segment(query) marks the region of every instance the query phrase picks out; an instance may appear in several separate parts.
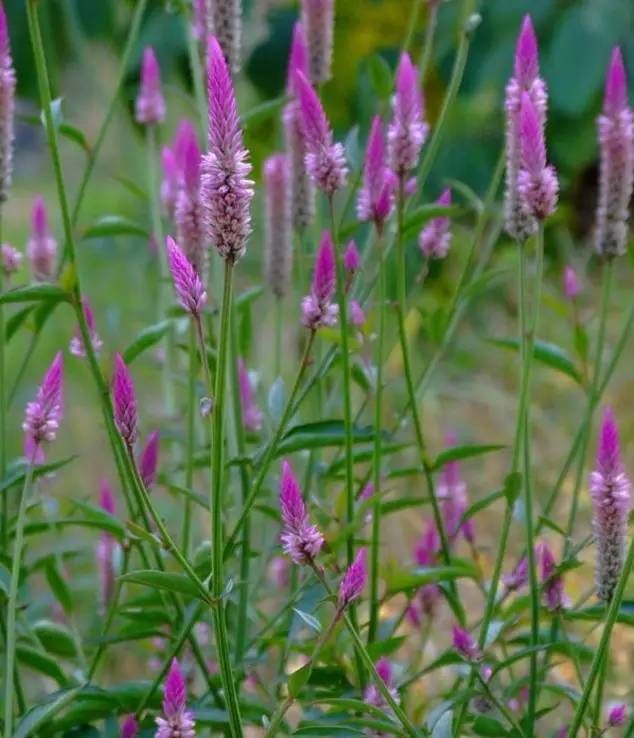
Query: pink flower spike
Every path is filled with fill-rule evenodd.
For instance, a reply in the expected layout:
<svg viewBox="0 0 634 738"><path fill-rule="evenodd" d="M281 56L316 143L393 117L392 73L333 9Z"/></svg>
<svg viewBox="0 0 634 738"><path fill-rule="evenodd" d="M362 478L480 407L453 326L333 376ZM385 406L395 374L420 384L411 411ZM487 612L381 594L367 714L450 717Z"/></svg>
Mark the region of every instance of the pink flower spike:
<svg viewBox="0 0 634 738"><path fill-rule="evenodd" d="M195 723L192 712L186 709L186 686L184 678L177 660L173 659L171 666L165 681L163 703L163 716L155 718L158 728L155 734L156 738L195 738Z"/></svg>
<svg viewBox="0 0 634 738"><path fill-rule="evenodd" d="M139 472L145 487L149 490L154 484L156 478L156 474L158 466L159 446L159 439L160 435L158 430L150 432L145 445L139 457Z"/></svg>
<svg viewBox="0 0 634 738"><path fill-rule="evenodd" d="M419 237L419 246L424 256L429 259L442 259L446 257L450 249L451 241L450 218L443 216L437 218L433 218L422 230ZM452 201L451 190L447 187L437 200L437 204L443 206L450 206Z"/></svg>
<svg viewBox="0 0 634 738"><path fill-rule="evenodd" d="M331 304L336 285L336 271L334 246L329 231L323 231L320 246L316 255L315 267L313 277L311 293L302 300L302 321L305 326L314 330L322 326L330 326L336 323L338 315L338 305Z"/></svg>
<svg viewBox="0 0 634 738"><path fill-rule="evenodd" d="M309 70L308 51L306 39L303 26L301 22L296 22L294 25L291 45L288 62L287 73L287 94L293 95L295 91L295 76L296 72L300 72L308 79L310 75Z"/></svg>
<svg viewBox="0 0 634 738"><path fill-rule="evenodd" d="M564 294L567 299L573 301L581 293L581 285L578 277L572 266L567 265L564 270L563 282Z"/></svg>
<svg viewBox="0 0 634 738"><path fill-rule="evenodd" d="M618 704L609 709L607 721L610 727L618 727L626 723L628 713L626 704Z"/></svg>
<svg viewBox="0 0 634 738"><path fill-rule="evenodd" d="M473 529L471 521L466 521L461 527L460 522L468 506L466 485L460 474L460 466L458 460L452 460L443 466L440 483L437 492L438 497L441 502L441 510L446 531L450 539L454 539L461 531L466 540L471 542L473 537ZM448 433L446 439L446 448L453 448L457 443L457 439L454 433Z"/></svg>
<svg viewBox="0 0 634 738"><path fill-rule="evenodd" d="M3 243L0 249L0 267L5 277L9 278L12 275L18 271L21 267L23 259L22 253L7 243Z"/></svg>
<svg viewBox="0 0 634 738"><path fill-rule="evenodd" d="M128 369L121 355L116 353L114 359L114 369L112 381L112 391L115 423L122 438L128 447L134 446L137 436L137 407L135 390L133 381Z"/></svg>
<svg viewBox="0 0 634 738"><path fill-rule="evenodd" d="M482 653L478 645L472 637L467 631L456 625L453 625L453 648L465 659L472 662L479 662L482 658Z"/></svg>
<svg viewBox="0 0 634 738"><path fill-rule="evenodd" d="M176 164L179 174L181 178L185 165L186 150L190 147L192 142L198 143L198 138L195 125L188 118L182 118L179 122L176 132L172 140L172 144L171 148L174 154Z"/></svg>
<svg viewBox="0 0 634 738"><path fill-rule="evenodd" d="M138 123L144 125L154 125L162 123L165 118L166 109L161 87L160 69L154 51L151 47L145 47L143 54L140 76L140 84L135 107L135 116Z"/></svg>
<svg viewBox="0 0 634 738"><path fill-rule="evenodd" d="M335 0L301 0L301 15L302 23L305 29L308 42L310 67L310 78L313 83L323 83L330 79L333 51Z"/></svg>
<svg viewBox="0 0 634 738"><path fill-rule="evenodd" d="M338 609L342 610L350 604L354 600L360 597L366 585L367 581L366 548L361 548L352 563L346 571L340 583L338 601Z"/></svg>
<svg viewBox="0 0 634 738"><path fill-rule="evenodd" d="M518 562L512 573L503 575L502 580L506 590L510 592L515 591L525 586L529 580L529 565L528 558L525 554Z"/></svg>
<svg viewBox="0 0 634 738"><path fill-rule="evenodd" d="M365 323L366 317L364 312L362 308L359 303L355 300L351 300L349 304L349 310L350 320L351 324L357 327L362 327Z"/></svg>
<svg viewBox="0 0 634 738"><path fill-rule="evenodd" d="M248 177L251 170L247 151L244 147L233 86L228 67L217 39L211 35L208 44L208 151L203 157L201 168L201 195L207 232L207 241L213 243L221 256L236 262L244 255L248 236L251 232L250 204L254 194L253 183Z"/></svg>
<svg viewBox="0 0 634 738"><path fill-rule="evenodd" d="M243 360L239 357L238 362L238 378L241 404L242 422L245 430L252 432L256 432L262 429L263 415L257 404L253 391L250 377Z"/></svg>
<svg viewBox="0 0 634 738"><path fill-rule="evenodd" d="M306 511L299 484L289 461L284 460L282 464L282 471L280 481L280 490L279 495L283 524L292 528L298 528L306 517Z"/></svg>
<svg viewBox="0 0 634 738"><path fill-rule="evenodd" d="M101 480L100 489L99 504L102 510L111 515L115 515L116 509L114 494L106 478Z"/></svg>
<svg viewBox="0 0 634 738"><path fill-rule="evenodd" d="M3 4L0 1L0 202L4 202L8 198L9 188L11 183L13 167L13 152L15 97L16 78L11 54L7 20Z"/></svg>
<svg viewBox="0 0 634 738"><path fill-rule="evenodd" d="M394 685L391 664L387 658L382 658L377 661L375 666L377 673L380 678L388 688L393 698L397 703L400 701L398 693ZM369 684L364 691L364 700L366 703L382 709L391 715L391 711L386 700L376 684Z"/></svg>
<svg viewBox="0 0 634 738"><path fill-rule="evenodd" d="M207 301L207 294L197 272L171 236L167 236L166 244L168 263L178 300L182 307L193 315L198 317Z"/></svg>
<svg viewBox="0 0 634 738"><path fill-rule="evenodd" d="M134 715L128 715L124 720L121 726L120 734L120 738L137 738L139 728L138 724Z"/></svg>
<svg viewBox="0 0 634 738"><path fill-rule="evenodd" d="M556 562L552 551L546 542L542 542L540 550L541 556L541 580L544 604L550 612L554 612L563 608L565 604L563 577L556 570Z"/></svg>
<svg viewBox="0 0 634 738"><path fill-rule="evenodd" d="M192 129L191 135L182 142L182 149L179 154L181 166L181 186L178 192L175 205L174 218L178 241L186 257L201 278L204 279L206 262L206 251L205 246L206 232L204 218L203 207L200 196L200 173L201 153L195 133Z"/></svg>
<svg viewBox="0 0 634 738"><path fill-rule="evenodd" d="M285 460L282 464L282 472L280 480L279 498L282 518L283 528L281 539L283 549L295 564L310 564L320 552L324 539L317 527L310 523L301 492L300 487L289 462Z"/></svg>
<svg viewBox="0 0 634 738"><path fill-rule="evenodd" d="M25 415L22 427L25 434L24 443L24 452L29 463L38 464L44 461L43 443L55 440L63 415L63 363L61 350L56 355L45 374L34 401L28 402L25 409Z"/></svg>
<svg viewBox="0 0 634 738"><path fill-rule="evenodd" d="M27 244L26 251L31 267L32 277L37 281L52 281L55 277L57 243L49 231L47 210L42 196L38 196L33 200L31 236Z"/></svg>
<svg viewBox="0 0 634 738"><path fill-rule="evenodd" d="M357 202L357 215L360 221L372 221L376 224L377 228L381 228L392 207L395 182L392 172L387 168L385 160L385 148L383 136L383 125L379 116L374 116L368 140L363 173L363 184L359 192Z"/></svg>
<svg viewBox="0 0 634 738"><path fill-rule="evenodd" d="M292 266L292 235L289 157L285 154L278 153L271 156L264 163L265 210L265 273L272 291L279 300L287 294L290 285Z"/></svg>
<svg viewBox="0 0 634 738"><path fill-rule="evenodd" d="M404 180L407 172L416 167L421 149L428 135L429 127L425 122L423 116L423 97L419 87L416 69L407 53L402 52L396 74L395 87L395 92L392 105L393 117L388 127L387 135L390 167L400 179Z"/></svg>
<svg viewBox="0 0 634 738"><path fill-rule="evenodd" d="M204 43L207 37L209 20L208 13L207 0L193 0L193 12L192 35L199 43Z"/></svg>
<svg viewBox="0 0 634 738"><path fill-rule="evenodd" d="M161 202L166 214L169 218L173 218L175 205L179 190L179 171L174 153L172 149L168 147L163 147L161 154L162 175L163 174L160 191Z"/></svg>
<svg viewBox="0 0 634 738"><path fill-rule="evenodd" d="M538 45L534 29L530 15L526 14L523 20L521 30L517 41L514 64L514 75L518 82L524 89L528 89L539 74Z"/></svg>
<svg viewBox="0 0 634 738"><path fill-rule="evenodd" d="M360 270L361 262L361 257L355 241L351 238L346 247L343 256L343 261L344 267L349 273L353 274Z"/></svg>
<svg viewBox="0 0 634 738"><path fill-rule="evenodd" d="M96 331L94 316L88 297L84 295L82 298L82 306L92 347L95 354L98 355L104 343ZM82 358L86 356L86 352L84 342L78 325L70 342L69 350L72 355Z"/></svg>
<svg viewBox="0 0 634 738"><path fill-rule="evenodd" d="M619 47L615 47L613 50L605 84L605 90L603 111L606 116L615 117L628 107L627 88L627 79L621 51Z"/></svg>

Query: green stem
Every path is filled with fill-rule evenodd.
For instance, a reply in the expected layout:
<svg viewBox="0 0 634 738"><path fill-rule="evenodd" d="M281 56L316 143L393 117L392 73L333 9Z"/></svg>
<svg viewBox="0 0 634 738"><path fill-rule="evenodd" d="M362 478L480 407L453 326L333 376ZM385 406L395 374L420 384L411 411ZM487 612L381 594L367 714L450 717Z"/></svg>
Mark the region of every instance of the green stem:
<svg viewBox="0 0 634 738"><path fill-rule="evenodd" d="M480 666L474 668L475 675L487 697L497 708L504 717L519 736L525 736L525 733L515 719L513 715L503 702L497 699L486 680L482 676L479 670Z"/></svg>
<svg viewBox="0 0 634 738"><path fill-rule="evenodd" d="M602 661L597 679L597 686L595 696L595 700L593 718L594 725L598 730L601 724L603 699L606 679L607 677L608 665L610 653L607 648Z"/></svg>
<svg viewBox="0 0 634 738"><path fill-rule="evenodd" d="M224 485L224 434L227 366L227 357L230 352L230 333L234 261L225 258L223 295L220 319L220 330L218 342L217 367L215 380L214 407L212 414L212 441L210 503L212 536L212 591L216 603L212 612L217 654L233 738L242 738L243 733L238 696L232 670L223 598L224 580L223 535Z"/></svg>
<svg viewBox="0 0 634 738"><path fill-rule="evenodd" d="M5 349L5 338L4 305L0 303L0 480L4 480L6 475L7 451L7 411ZM2 508L1 512L2 518L0 532L0 550L7 550L8 536L8 497L5 491L2 495ZM0 296L4 291L4 271L0 265ZM0 203L0 245L2 242L2 203Z"/></svg>
<svg viewBox="0 0 634 738"><path fill-rule="evenodd" d="M201 49L193 34L193 25L189 18L184 17L185 31L187 42L190 69L192 77L194 93L199 120L199 131L204 140L207 130L207 100L203 80L203 71L201 61Z"/></svg>
<svg viewBox="0 0 634 738"><path fill-rule="evenodd" d="M33 463L29 462L20 498L14 543L8 605L6 648L5 688L4 699L4 733L8 736L13 735L13 726L15 663L16 642L17 638L16 627L17 601L19 580L22 558L28 495L30 491L33 478Z"/></svg>
<svg viewBox="0 0 634 738"><path fill-rule="evenodd" d="M408 51L412 43L421 8L425 0L412 0L412 8L409 17L405 37L402 46L402 51Z"/></svg>
<svg viewBox="0 0 634 738"><path fill-rule="evenodd" d="M433 49L433 44L438 21L439 2L433 2L428 7L428 11L423 50L419 64L419 75L423 85L426 79Z"/></svg>
<svg viewBox="0 0 634 738"><path fill-rule="evenodd" d="M187 424L186 453L185 466L185 485L187 489L191 489L193 484L194 466L194 455L196 443L196 416L197 412L196 389L196 367L197 355L196 332L194 324L189 326L188 347ZM184 554L187 558L190 552L191 538L191 501L188 496L185 502L183 518L182 548Z"/></svg>

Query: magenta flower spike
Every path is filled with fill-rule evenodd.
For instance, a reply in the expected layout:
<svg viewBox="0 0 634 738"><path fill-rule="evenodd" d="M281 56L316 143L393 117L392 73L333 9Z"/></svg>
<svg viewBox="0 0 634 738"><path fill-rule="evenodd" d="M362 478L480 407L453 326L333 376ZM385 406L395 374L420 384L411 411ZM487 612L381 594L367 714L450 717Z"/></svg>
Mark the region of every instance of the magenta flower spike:
<svg viewBox="0 0 634 738"><path fill-rule="evenodd" d="M310 79L315 84L325 82L331 78L331 73L333 50L335 0L301 0L301 20L306 32L309 54Z"/></svg>
<svg viewBox="0 0 634 738"><path fill-rule="evenodd" d="M361 259L359 251L355 241L351 239L344 250L343 259L344 268L352 275L361 269Z"/></svg>
<svg viewBox="0 0 634 738"><path fill-rule="evenodd" d="M16 78L11 54L7 20L3 4L0 1L0 202L6 201L11 183L13 168L14 115L15 105L15 96Z"/></svg>
<svg viewBox="0 0 634 738"><path fill-rule="evenodd" d="M291 184L290 177L289 159L287 155L279 153L271 156L264 162L265 218L265 274L272 291L277 298L281 299L287 294L290 284L292 265L292 230L290 188Z"/></svg>
<svg viewBox="0 0 634 738"><path fill-rule="evenodd" d="M4 243L0 248L0 267L5 277L9 278L21 268L23 258L23 254L8 243Z"/></svg>
<svg viewBox="0 0 634 738"><path fill-rule="evenodd" d="M620 49L618 47L613 50L610 66L607 73L603 111L598 121L600 156L599 199L598 203L595 248L598 253L607 258L623 254L626 249L629 207L634 181L634 114L628 104L626 74Z"/></svg>
<svg viewBox="0 0 634 738"><path fill-rule="evenodd" d="M467 521L461 525L460 522L467 508L467 501L466 485L460 474L460 463L456 460L452 460L443 466L441 474L441 480L437 490L438 499L441 500L441 510L445 528L450 539L454 539L461 531L468 542L473 542L473 529L471 521ZM446 439L446 445L449 449L457 444L457 439L454 433L448 433Z"/></svg>
<svg viewBox="0 0 634 738"><path fill-rule="evenodd" d="M334 246L329 231L323 231L320 246L317 252L311 290L311 294L302 299L302 321L304 326L313 330L323 326L331 326L336 324L338 316L338 305L331 303L336 288L336 271Z"/></svg>
<svg viewBox="0 0 634 738"><path fill-rule="evenodd" d="M162 178L160 190L161 202L166 215L171 219L174 217L174 211L180 186L180 176L174 152L170 147L163 147L161 154Z"/></svg>
<svg viewBox="0 0 634 738"><path fill-rule="evenodd" d="M103 345L103 342L96 330L94 316L88 297L84 295L82 298L82 306L84 315L88 329L90 340L94 353L98 355ZM78 326L75 326L74 334L70 341L69 350L72 355L82 358L86 357L86 352L84 342Z"/></svg>
<svg viewBox="0 0 634 738"><path fill-rule="evenodd" d="M159 446L159 441L160 435L158 429L149 434L139 458L139 472L142 480L145 486L148 490L154 485L156 478L156 474L158 466Z"/></svg>
<svg viewBox="0 0 634 738"><path fill-rule="evenodd" d="M363 171L363 181L357 199L357 216L360 221L370 221L374 223L377 229L381 230L384 222L392 209L396 182L393 173L386 165L386 157L382 122L379 116L374 116L368 140Z"/></svg>
<svg viewBox="0 0 634 738"><path fill-rule="evenodd" d="M478 645L471 635L467 631L456 625L453 625L453 648L465 659L472 662L479 662L482 658L482 653Z"/></svg>
<svg viewBox="0 0 634 738"><path fill-rule="evenodd" d="M306 148L305 163L309 175L314 184L329 197L346 185L348 169L342 144L338 142L333 142L333 133L319 98L316 92L301 71L296 71L295 76L295 87L299 102L299 107Z"/></svg>
<svg viewBox="0 0 634 738"><path fill-rule="evenodd" d="M112 394L115 424L122 438L128 447L132 447L136 440L138 432L138 424L136 395L133 381L129 371L121 355L116 353L114 359L114 369L112 381Z"/></svg>
<svg viewBox="0 0 634 738"><path fill-rule="evenodd" d="M299 483L289 462L285 460L282 464L279 492L279 498L283 528L281 536L281 541L284 552L297 564L311 564L322 549L324 539L317 526L310 523L309 517L303 500Z"/></svg>
<svg viewBox="0 0 634 738"><path fill-rule="evenodd" d="M595 469L590 476L590 489L593 505L593 528L597 551L597 558L595 578L597 595L604 602L610 602L623 567L629 514L631 506L631 483L624 471L621 459L619 436L618 430L611 407L605 409L600 432Z"/></svg>
<svg viewBox="0 0 634 738"><path fill-rule="evenodd" d="M346 571L341 581L338 596L338 609L341 611L353 601L359 598L365 588L367 581L366 548L360 548L355 558Z"/></svg>
<svg viewBox="0 0 634 738"><path fill-rule="evenodd" d="M395 90L392 106L393 117L388 127L387 136L389 159L390 167L404 184L407 173L417 165L420 152L429 132L429 127L424 119L424 109L422 92L419 88L419 83L416 69L407 53L402 52L396 73Z"/></svg>
<svg viewBox="0 0 634 738"><path fill-rule="evenodd" d="M184 118L180 120L172 140L171 148L174 154L177 169L179 178L182 178L183 170L185 166L186 152L192 141L198 143L198 138L196 128L190 119Z"/></svg>
<svg viewBox="0 0 634 738"><path fill-rule="evenodd" d="M192 8L193 10L192 35L199 43L203 44L205 41L209 32L210 16L208 4L208 0L193 0Z"/></svg>
<svg viewBox="0 0 634 738"><path fill-rule="evenodd" d="M514 570L509 574L503 575L502 580L505 587L508 592L516 591L525 586L529 580L529 565L528 558L525 554L518 562Z"/></svg>
<svg viewBox="0 0 634 738"><path fill-rule="evenodd" d="M200 277L204 280L206 269L206 252L205 245L206 231L203 208L200 196L200 173L201 153L194 130L181 144L183 150L177 153L177 160L180 164L181 185L176 198L174 217L178 242L188 260L192 265Z"/></svg>
<svg viewBox="0 0 634 738"><path fill-rule="evenodd" d="M252 432L256 432L262 429L263 415L256 402L250 377L243 360L239 357L238 362L238 377L241 405L242 422L245 430Z"/></svg>
<svg viewBox="0 0 634 738"><path fill-rule="evenodd" d="M207 241L213 243L222 257L237 262L245 253L247 239L251 231L250 204L254 194L253 183L248 177L251 170L247 151L244 147L233 86L228 67L217 39L211 36L208 45L208 87L209 109L208 152L203 156L201 168L201 194L207 231Z"/></svg>
<svg viewBox="0 0 634 738"><path fill-rule="evenodd" d="M24 441L24 453L29 463L36 464L43 463L44 459L43 444L54 441L63 416L63 363L61 350L56 355L46 372L34 400L27 403L22 428L25 434Z"/></svg>
<svg viewBox="0 0 634 738"><path fill-rule="evenodd" d="M419 246L423 255L428 259L442 259L446 257L450 248L451 242L450 219L444 216L431 219L429 222L422 230L419 237ZM437 204L443 206L450 206L452 201L451 190L447 187L437 200Z"/></svg>
<svg viewBox="0 0 634 738"><path fill-rule="evenodd" d="M207 300L207 293L198 273L171 236L166 237L166 247L168 264L177 297L179 302L183 308L194 316L199 316Z"/></svg>
<svg viewBox="0 0 634 738"><path fill-rule="evenodd" d="M195 738L195 723L193 713L186 706L186 687L185 680L177 660L173 659L170 669L165 680L163 702L163 715L156 718L157 730L155 734L155 738Z"/></svg>
<svg viewBox="0 0 634 738"><path fill-rule="evenodd" d="M423 533L415 547L414 552L415 563L420 567L429 567L437 564L440 547L440 536L433 520L429 520ZM420 623L421 616L432 617L435 613L441 597L441 591L437 584L431 583L421 587L418 591L418 602L413 602L410 618L416 625Z"/></svg>
<svg viewBox="0 0 634 738"><path fill-rule="evenodd" d="M608 712L607 721L609 727L618 727L625 724L628 715L627 706L624 704L617 704L610 708Z"/></svg>
<svg viewBox="0 0 634 738"><path fill-rule="evenodd" d="M165 120L166 108L161 85L160 68L152 47L145 47L143 54L140 73L140 83L135 105L135 118L138 123L144 125L158 125Z"/></svg>
<svg viewBox="0 0 634 738"><path fill-rule="evenodd" d="M547 543L543 542L540 549L541 557L541 573L542 594L545 607L550 611L554 612L563 608L565 604L564 588L563 577L556 570L556 562L553 553Z"/></svg>
<svg viewBox="0 0 634 738"><path fill-rule="evenodd" d="M388 688L393 699L397 704L400 700L397 689L395 688L392 671L392 666L389 660L385 658L381 658L376 662L375 667L378 674L381 679ZM364 702L375 707L389 710L387 702L376 684L369 684L364 691Z"/></svg>
<svg viewBox="0 0 634 738"><path fill-rule="evenodd" d="M117 549L117 540L110 534L105 532L100 535L97 545L96 557L99 577L100 607L103 614L110 602L114 591L115 579L115 557ZM114 516L116 512L116 506L113 492L106 479L102 479L100 486L99 499L99 504L102 510L110 515Z"/></svg>
<svg viewBox="0 0 634 738"><path fill-rule="evenodd" d="M365 324L366 318L365 314L362 307L360 305L356 300L351 300L349 304L349 309L350 323L355 326L361 328Z"/></svg>
<svg viewBox="0 0 634 738"><path fill-rule="evenodd" d="M554 212L557 201L559 185L554 168L546 163L546 152L544 138L543 124L529 94L525 91L522 95L520 114L520 133L521 165L517 182L519 196L524 211L537 220L542 220Z"/></svg>
<svg viewBox="0 0 634 738"><path fill-rule="evenodd" d="M129 715L125 717L121 726L120 734L120 738L137 738L139 728L138 724L134 715Z"/></svg>
<svg viewBox="0 0 634 738"><path fill-rule="evenodd" d="M35 281L50 281L55 278L57 243L50 232L48 224L48 216L46 206L42 197L38 195L33 202L31 224L31 235L27 243L26 251L30 264L32 276Z"/></svg>
<svg viewBox="0 0 634 738"><path fill-rule="evenodd" d="M578 277L572 266L568 265L564 268L563 283L563 289L565 297L569 300L574 301L581 291L581 285Z"/></svg>

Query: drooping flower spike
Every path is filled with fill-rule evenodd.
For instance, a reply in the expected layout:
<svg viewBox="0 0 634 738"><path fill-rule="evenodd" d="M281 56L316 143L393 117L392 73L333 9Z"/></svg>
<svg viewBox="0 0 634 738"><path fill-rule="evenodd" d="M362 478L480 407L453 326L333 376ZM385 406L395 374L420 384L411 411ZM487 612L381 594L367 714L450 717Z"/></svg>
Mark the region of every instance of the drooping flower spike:
<svg viewBox="0 0 634 738"><path fill-rule="evenodd" d="M5 277L9 278L21 268L23 258L23 254L8 243L4 243L0 248L0 267Z"/></svg>
<svg viewBox="0 0 634 738"><path fill-rule="evenodd" d="M309 564L314 560L321 550L324 540L317 526L311 524L302 496L300 487L289 462L285 460L282 464L282 471L280 480L279 497L283 528L281 536L282 548L295 564Z"/></svg>
<svg viewBox="0 0 634 738"><path fill-rule="evenodd" d="M155 718L158 728L154 738L195 738L195 722L193 714L186 706L186 685L185 680L177 660L173 660L165 681L163 703L163 716Z"/></svg>
<svg viewBox="0 0 634 738"><path fill-rule="evenodd" d="M453 625L453 647L462 657L471 662L479 662L482 658L482 653L477 643L469 633L461 627Z"/></svg>
<svg viewBox="0 0 634 738"><path fill-rule="evenodd" d="M359 598L365 588L367 581L367 575L366 552L365 548L361 548L353 561L345 572L340 584L338 596L338 609L341 611L353 601Z"/></svg>
<svg viewBox="0 0 634 738"><path fill-rule="evenodd" d="M90 338L90 342L94 353L98 355L103 345L103 342L96 330L95 323L94 314L88 298L85 294L82 298L82 307ZM82 358L86 356L86 351L82 335L78 326L76 326L74 333L69 346L69 350L72 355Z"/></svg>
<svg viewBox="0 0 634 738"><path fill-rule="evenodd" d="M290 284L292 265L292 234L289 160L287 155L279 153L271 156L264 162L265 218L265 241L264 245L265 267L265 274L272 291L279 300L287 294Z"/></svg>
<svg viewBox="0 0 634 738"><path fill-rule="evenodd" d="M429 222L422 230L419 237L419 246L424 256L428 259L442 259L446 257L450 248L451 242L450 219L444 215L440 217L431 219ZM447 206L451 205L452 199L451 190L447 187L437 200L437 204L443 206Z"/></svg>
<svg viewBox="0 0 634 738"><path fill-rule="evenodd" d="M49 281L55 278L57 243L49 230L47 209L42 196L37 196L33 202L31 224L31 235L27 243L26 252L29 260L32 276L35 281Z"/></svg>
<svg viewBox="0 0 634 738"><path fill-rule="evenodd" d="M299 102L301 119L306 147L305 163L308 173L315 185L329 197L346 185L348 171L343 145L338 142L333 142L333 133L317 93L301 71L296 71L295 76L295 87Z"/></svg>
<svg viewBox="0 0 634 738"><path fill-rule="evenodd" d="M336 323L338 315L338 305L331 302L335 292L336 284L336 271L334 246L329 231L324 231L316 256L315 265L311 290L311 294L302 299L302 321L304 326L313 330L325 326L331 326Z"/></svg>
<svg viewBox="0 0 634 738"><path fill-rule="evenodd" d="M10 47L7 20L3 4L0 1L0 202L6 201L11 183L13 167L14 116L16 79Z"/></svg>
<svg viewBox="0 0 634 738"><path fill-rule="evenodd" d="M101 613L105 611L111 600L114 590L116 572L115 571L115 559L118 545L116 540L110 533L102 532L99 538L96 555L99 580L100 603ZM110 515L115 515L116 509L114 494L107 480L103 479L100 484L99 503L102 510Z"/></svg>
<svg viewBox="0 0 634 738"><path fill-rule="evenodd" d="M590 489L593 505L593 528L597 552L597 558L595 579L597 595L603 602L610 602L624 565L625 547L628 520L631 504L631 483L624 471L621 459L619 436L618 429L611 408L606 408L602 422L597 452L595 469L590 476Z"/></svg>
<svg viewBox="0 0 634 738"><path fill-rule="evenodd" d="M171 236L167 236L166 240L167 260L173 283L179 302L183 308L196 317L200 314L207 300L207 293L198 273Z"/></svg>
<svg viewBox="0 0 634 738"><path fill-rule="evenodd" d="M244 147L233 86L225 58L217 39L211 36L208 45L208 97L209 103L208 152L203 156L201 168L201 197L203 203L208 242L214 244L221 257L237 262L245 253L247 239L251 231L250 205L254 194L253 183L248 177L251 170L247 151Z"/></svg>
<svg viewBox="0 0 634 738"><path fill-rule="evenodd" d="M146 488L150 489L155 482L158 465L159 444L160 432L156 430L149 434L139 458L139 472L142 480Z"/></svg>
<svg viewBox="0 0 634 738"><path fill-rule="evenodd" d="M600 173L595 248L598 253L607 258L622 255L626 249L629 208L634 180L634 114L628 104L626 74L620 49L618 47L613 50L610 66L607 73L603 111L598 121L600 152Z"/></svg>
<svg viewBox="0 0 634 738"><path fill-rule="evenodd" d="M581 285L578 277L572 266L568 265L564 268L563 285L564 296L569 300L574 300L581 293Z"/></svg>
<svg viewBox="0 0 634 738"><path fill-rule="evenodd" d="M24 453L29 463L41 464L44 460L43 444L54 441L63 416L63 363L61 350L56 355L46 372L34 400L27 403L22 428L24 432Z"/></svg>
<svg viewBox="0 0 634 738"><path fill-rule="evenodd" d="M562 609L565 605L564 584L562 575L556 571L557 565L552 551L546 542L543 542L540 547L541 561L541 569L540 576L542 587L542 594L545 607L552 612Z"/></svg>
<svg viewBox="0 0 634 738"><path fill-rule="evenodd" d="M129 371L121 355L117 353L114 358L114 369L112 381L112 393L114 416L116 427L122 438L128 447L132 447L136 440L138 432L138 424L136 395L133 381Z"/></svg>
<svg viewBox="0 0 634 738"><path fill-rule="evenodd" d="M245 430L252 432L256 432L262 429L263 415L256 402L250 377L243 360L239 357L238 362L238 377L241 405L242 422Z"/></svg>
<svg viewBox="0 0 634 738"><path fill-rule="evenodd" d="M310 72L310 80L315 84L326 82L330 79L332 63L334 26L335 0L301 0L301 20L305 29L309 52Z"/></svg>
<svg viewBox="0 0 634 738"><path fill-rule="evenodd" d="M135 118L138 123L144 125L157 125L165 120L166 108L161 85L160 69L154 51L151 47L145 47L143 54L140 75L140 84L135 106Z"/></svg>
<svg viewBox="0 0 634 738"><path fill-rule="evenodd" d="M176 154L180 169L181 180L175 204L174 217L178 242L185 255L203 281L206 270L206 262L207 252L205 246L206 231L204 218L203 207L200 196L200 170L201 154L195 131L191 130L186 139L181 142L182 150Z"/></svg>

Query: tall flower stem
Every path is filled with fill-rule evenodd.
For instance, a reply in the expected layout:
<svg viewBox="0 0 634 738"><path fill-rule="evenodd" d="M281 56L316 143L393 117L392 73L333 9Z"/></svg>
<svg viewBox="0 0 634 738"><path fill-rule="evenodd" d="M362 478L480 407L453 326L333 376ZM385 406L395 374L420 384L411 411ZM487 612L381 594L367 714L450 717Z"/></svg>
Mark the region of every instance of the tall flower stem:
<svg viewBox="0 0 634 738"><path fill-rule="evenodd" d="M220 318L220 326L212 419L212 440L210 502L212 537L212 593L216 602L212 612L217 654L233 738L242 738L242 724L238 696L232 670L223 597L224 579L223 534L224 484L224 434L227 364L227 358L230 353L230 336L234 262L229 258L225 260L223 294Z"/></svg>
<svg viewBox="0 0 634 738"><path fill-rule="evenodd" d="M12 558L12 564L8 603L5 673L4 710L4 733L8 736L13 735L14 681L15 671L17 600L19 579L22 560L27 503L33 479L33 464L31 460L28 466L20 498Z"/></svg>
<svg viewBox="0 0 634 738"><path fill-rule="evenodd" d="M187 489L191 489L193 484L194 460L196 441L196 415L197 411L196 392L196 370L197 354L196 333L194 325L190 325L188 339L188 359L187 424L185 471L185 485ZM185 501L183 518L182 549L185 556L189 556L191 537L191 501L188 497Z"/></svg>
<svg viewBox="0 0 634 738"><path fill-rule="evenodd" d="M0 480L4 480L6 475L7 453L7 405L5 351L5 334L4 305L0 303ZM8 540L8 498L6 492L2 496L2 506L1 513L2 519L0 531L0 548L6 551ZM4 291L4 273L0 265L0 296ZM0 204L0 244L2 244L2 204Z"/></svg>
<svg viewBox="0 0 634 738"><path fill-rule="evenodd" d="M423 49L418 67L421 81L425 82L431 59L438 21L438 11L440 2L433 2L428 5L428 10Z"/></svg>

